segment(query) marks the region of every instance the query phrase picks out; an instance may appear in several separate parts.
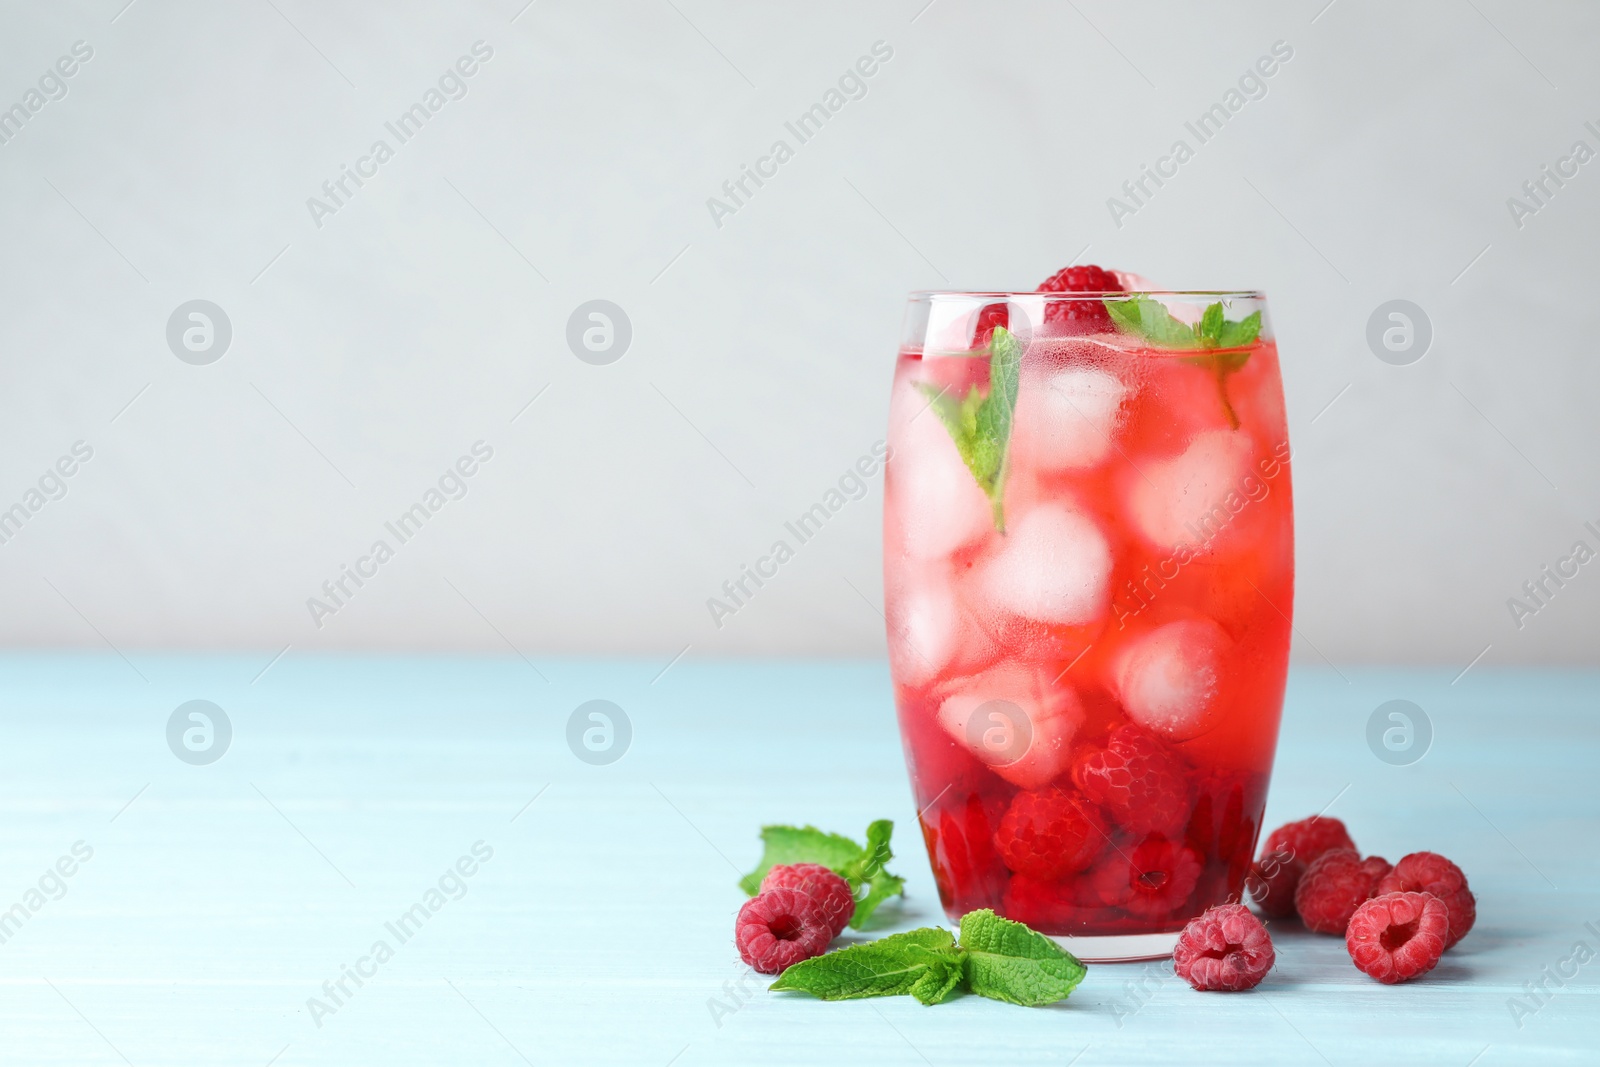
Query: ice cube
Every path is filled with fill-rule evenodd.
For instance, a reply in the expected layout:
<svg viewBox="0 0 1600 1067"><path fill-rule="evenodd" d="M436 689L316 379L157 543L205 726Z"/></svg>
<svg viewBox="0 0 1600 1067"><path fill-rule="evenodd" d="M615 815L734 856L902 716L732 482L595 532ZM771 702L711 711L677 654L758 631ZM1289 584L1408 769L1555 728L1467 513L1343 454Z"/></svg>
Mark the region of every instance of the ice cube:
<svg viewBox="0 0 1600 1067"><path fill-rule="evenodd" d="M889 613L890 632L889 641L895 678L902 684L919 687L935 679L944 667L955 659L961 644L962 619L949 583L936 577L919 575L910 577L915 586L901 594Z"/></svg>
<svg viewBox="0 0 1600 1067"><path fill-rule="evenodd" d="M938 713L942 727L999 775L1023 789L1041 788L1069 769L1072 738L1085 717L1075 690L1068 684L1055 685L1038 670L1007 663L964 680L941 704Z"/></svg>
<svg viewBox="0 0 1600 1067"><path fill-rule="evenodd" d="M1047 623L1079 625L1095 621L1106 611L1112 559L1107 539L1093 518L1065 504L1051 503L1036 506L1010 521L1000 548L984 565L978 580L984 595L994 608Z"/></svg>
<svg viewBox="0 0 1600 1067"><path fill-rule="evenodd" d="M1215 429L1196 433L1185 450L1171 459L1140 459L1126 477L1128 514L1135 528L1157 547L1171 551L1184 544L1197 551L1211 551L1239 512L1250 503L1253 446L1250 436L1242 431Z"/></svg>
<svg viewBox="0 0 1600 1067"><path fill-rule="evenodd" d="M964 462L938 414L929 409L929 398L909 381L898 388L891 414L893 452L887 467L887 490L903 550L915 559L939 559L949 555L993 528L991 503Z"/></svg>
<svg viewBox="0 0 1600 1067"><path fill-rule="evenodd" d="M1017 401L1014 436L1017 463L1052 470L1085 469L1100 465L1111 454L1120 408L1129 389L1116 375L1087 366L1052 367L1046 364L1024 372Z"/></svg>
<svg viewBox="0 0 1600 1067"><path fill-rule="evenodd" d="M1117 694L1128 718L1158 735L1177 742L1192 739L1214 728L1221 710L1218 696L1226 656L1233 643L1222 627L1209 618L1195 617L1164 623L1132 639L1113 661Z"/></svg>

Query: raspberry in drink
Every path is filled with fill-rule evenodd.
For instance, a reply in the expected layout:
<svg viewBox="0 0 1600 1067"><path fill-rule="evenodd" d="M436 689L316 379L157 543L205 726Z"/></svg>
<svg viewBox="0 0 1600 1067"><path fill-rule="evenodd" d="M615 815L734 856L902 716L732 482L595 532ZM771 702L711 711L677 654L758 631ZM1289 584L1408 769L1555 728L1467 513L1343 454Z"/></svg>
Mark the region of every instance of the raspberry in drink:
<svg viewBox="0 0 1600 1067"><path fill-rule="evenodd" d="M913 295L893 386L885 495L885 594L896 701L917 807L943 905L951 918L986 907L1060 938L1079 956L1102 959L1165 955L1190 919L1241 896L1258 835L1283 698L1290 634L1293 570L1289 450L1278 358L1260 293L1124 293L1131 277L1088 267L1063 270L1036 293L925 293Z"/></svg>

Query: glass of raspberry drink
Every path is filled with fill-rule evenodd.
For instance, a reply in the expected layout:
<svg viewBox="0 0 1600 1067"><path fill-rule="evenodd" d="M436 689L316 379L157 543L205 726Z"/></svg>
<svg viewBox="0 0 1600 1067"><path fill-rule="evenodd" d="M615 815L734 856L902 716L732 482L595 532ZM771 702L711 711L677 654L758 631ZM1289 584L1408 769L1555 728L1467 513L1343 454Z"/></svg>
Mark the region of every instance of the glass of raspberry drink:
<svg viewBox="0 0 1600 1067"><path fill-rule="evenodd" d="M1277 352L1260 292L1139 292L1139 279L1094 268L1069 268L1036 293L913 293L893 385L885 495L885 601L897 710L919 817L943 905L950 918L986 907L1055 937L1085 960L1154 958L1168 954L1184 924L1213 904L1240 900L1258 834L1282 706L1290 638L1293 548L1289 447Z"/></svg>

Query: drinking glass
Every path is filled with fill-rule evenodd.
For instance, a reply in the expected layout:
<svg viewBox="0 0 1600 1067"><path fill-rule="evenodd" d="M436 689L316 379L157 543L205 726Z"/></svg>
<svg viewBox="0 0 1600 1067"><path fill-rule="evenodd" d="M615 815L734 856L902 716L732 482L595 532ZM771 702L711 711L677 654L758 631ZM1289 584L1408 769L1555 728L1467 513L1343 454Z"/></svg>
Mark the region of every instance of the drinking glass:
<svg viewBox="0 0 1600 1067"><path fill-rule="evenodd" d="M1184 924L1211 905L1241 899L1260 826L1282 707L1291 630L1293 534L1289 447L1277 350L1260 292L1040 293L919 292L911 295L890 405L884 524L885 605L898 718L919 818L943 906L950 918L985 907L1053 936L1085 960L1138 959L1169 955Z"/></svg>

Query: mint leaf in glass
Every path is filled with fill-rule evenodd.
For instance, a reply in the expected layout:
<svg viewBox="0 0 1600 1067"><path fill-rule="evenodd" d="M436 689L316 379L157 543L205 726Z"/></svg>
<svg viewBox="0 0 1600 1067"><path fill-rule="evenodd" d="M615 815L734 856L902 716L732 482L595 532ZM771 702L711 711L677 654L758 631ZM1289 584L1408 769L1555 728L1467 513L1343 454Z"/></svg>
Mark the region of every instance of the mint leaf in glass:
<svg viewBox="0 0 1600 1067"><path fill-rule="evenodd" d="M958 399L927 382L920 387L930 398L930 405L947 429L962 459L990 501L996 529L1004 533L1003 495L1008 466L1008 449L1019 379L1022 345L1005 327L994 327L989 346L989 387L986 394L974 385L964 398Z"/></svg>
<svg viewBox="0 0 1600 1067"><path fill-rule="evenodd" d="M959 941L965 953L964 976L969 990L979 995L1025 1006L1040 1006L1058 1001L1068 996L1084 977L1087 967L1052 940L1020 923L1002 918L990 909L968 912L961 920Z"/></svg>
<svg viewBox="0 0 1600 1067"><path fill-rule="evenodd" d="M1259 337L1262 313L1258 310L1240 320L1227 320L1222 302L1214 302L1205 308L1198 323L1192 326L1175 319L1160 301L1142 295L1128 299L1103 301L1113 321L1121 332L1135 336L1155 347L1181 350L1206 349L1206 354L1184 358L1186 362L1207 367L1216 375L1220 401L1231 428L1238 429L1241 424L1227 394L1226 378L1243 366L1249 357L1248 347Z"/></svg>
<svg viewBox="0 0 1600 1067"><path fill-rule="evenodd" d="M950 931L938 928L922 928L832 952L792 965L769 988L776 991L802 991L828 1001L909 994L928 1006L945 1000L963 981L963 955Z"/></svg>
<svg viewBox="0 0 1600 1067"><path fill-rule="evenodd" d="M769 825L761 829L764 852L760 865L740 879L739 885L750 897L758 893L762 881L773 866L800 863L816 863L828 867L846 880L856 898L856 908L849 925L860 930L882 902L903 892L904 879L886 872L885 865L893 856L890 844L893 827L892 820L877 820L867 827L865 847L843 835L826 833L812 826Z"/></svg>

